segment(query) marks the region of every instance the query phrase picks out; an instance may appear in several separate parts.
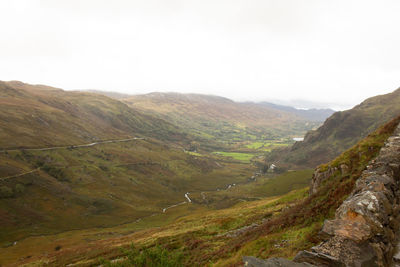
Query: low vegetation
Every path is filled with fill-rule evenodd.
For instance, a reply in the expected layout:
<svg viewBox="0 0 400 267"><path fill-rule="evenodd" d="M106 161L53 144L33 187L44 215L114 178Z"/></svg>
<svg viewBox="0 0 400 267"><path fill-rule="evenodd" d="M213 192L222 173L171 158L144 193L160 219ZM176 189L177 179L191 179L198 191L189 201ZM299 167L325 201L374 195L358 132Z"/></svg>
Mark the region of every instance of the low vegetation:
<svg viewBox="0 0 400 267"><path fill-rule="evenodd" d="M226 145L233 145L244 141L256 143L263 143L267 140L276 140L287 137L290 141L292 136L302 136L308 131L321 124L321 122L307 119L294 113L267 106L250 103L238 103L222 97L192 94L162 93L152 93L150 94L133 96L123 100L126 103L133 108L145 112L150 113L157 117L181 126L184 131L194 137L198 142L202 143L202 148L211 151L218 151L215 146L221 146L226 149ZM257 149L251 146L250 149Z"/></svg>
<svg viewBox="0 0 400 267"><path fill-rule="evenodd" d="M251 255L263 258L274 257L283 257L292 258L299 250L308 249L320 242L322 237L318 235L324 220L333 216L336 209L352 190L354 183L366 166L369 161L375 157L386 140L392 133L400 121L400 116L368 136L356 145L328 164L320 166L321 172L325 169L345 164L349 167L345 173L338 170L325 182L317 193L309 196L307 188L291 192L285 196L272 199L239 204L232 208L218 211L218 215L210 213L182 218L174 224L160 230L161 237L151 241L163 246L172 253L182 251L184 256L183 261L184 265L197 265L202 266L212 263L216 266L234 266L241 263L241 255ZM291 176L289 172L286 176Z"/></svg>
<svg viewBox="0 0 400 267"><path fill-rule="evenodd" d="M371 134L327 165L321 166L322 170L328 166L333 167L345 164L348 168L346 173L342 173L339 169L325 183L317 193L307 197L297 203L280 214L244 235L234 239L219 250L215 255L237 255L223 262L235 263L240 262L240 255L254 255L263 258L278 256L282 256L291 258L300 250L310 248L321 241L321 237L317 235L321 228L324 220L333 217L335 211L352 190L355 182L366 167L369 161L375 157L386 140L393 132L400 122L400 117L397 117ZM297 235L297 238L292 240L296 243L292 250L286 247L283 250L278 247L268 249L268 242L280 240L293 234Z"/></svg>
<svg viewBox="0 0 400 267"><path fill-rule="evenodd" d="M298 142L290 148L273 151L268 157L268 161L274 162L278 162L282 165L301 168L308 167L312 168L332 160L347 149L354 145L386 122L400 114L400 88L391 93L370 98L360 104L349 110L337 112L327 119L321 127L314 131L308 132L303 142Z"/></svg>
<svg viewBox="0 0 400 267"><path fill-rule="evenodd" d="M162 247L157 246L150 248L139 250L133 244L129 250L123 250L123 253L126 254L126 258L119 261L115 261L113 262L100 259L98 263L106 267L122 267L135 266L158 267L175 267L182 266L182 261L183 257L182 253L176 252L171 253L166 249Z"/></svg>
<svg viewBox="0 0 400 267"><path fill-rule="evenodd" d="M324 220L332 216L335 210L350 192L355 181L367 164L377 153L400 119L395 120L384 126L328 164L319 166L321 171L336 168L333 176L324 183L319 193L309 196L307 187L312 175L311 169L293 171L274 165L264 157L270 150L290 146L293 136L302 136L307 130L317 126L318 122L308 122L292 115L248 104L239 105L223 98L199 96L182 97L166 95L167 102L160 105L158 97L118 101L93 93L67 92L54 88L29 85L17 82L0 83L0 115L0 147L0 264L28 264L62 266L72 263L82 266L102 265L107 266L240 266L242 255L252 255L264 258L274 256L293 257L298 250L309 248L321 240L318 234ZM96 144L100 140L123 139L131 137L144 137L126 142ZM51 150L36 150L31 148L61 146ZM76 145L93 143L85 148ZM346 172L340 171L342 165L346 165ZM277 120L272 120L277 113L281 114Z"/></svg>

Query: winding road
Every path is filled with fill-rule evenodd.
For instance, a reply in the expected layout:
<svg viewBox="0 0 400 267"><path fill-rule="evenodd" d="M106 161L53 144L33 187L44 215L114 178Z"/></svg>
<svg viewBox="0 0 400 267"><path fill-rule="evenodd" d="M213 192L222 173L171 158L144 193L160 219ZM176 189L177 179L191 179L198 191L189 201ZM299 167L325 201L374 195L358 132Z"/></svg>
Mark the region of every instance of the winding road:
<svg viewBox="0 0 400 267"><path fill-rule="evenodd" d="M70 149L81 148L90 147L101 144L113 143L126 142L136 140L145 140L145 138L133 137L135 138L121 139L111 140L94 142L92 143L77 145L61 146L42 148L28 148L24 149L24 148L17 149L1 150L0 153L19 151L23 150L26 151L44 151L60 149L65 149L72 148ZM0 181L3 180L19 177L28 174L36 172L40 170L40 167L26 172L15 175L4 177L0 177Z"/></svg>
<svg viewBox="0 0 400 267"><path fill-rule="evenodd" d="M191 193L188 192L184 195L185 197L188 201L190 204L192 202L190 198L189 199L189 194Z"/></svg>
<svg viewBox="0 0 400 267"><path fill-rule="evenodd" d="M189 196L190 194L190 192L188 192L184 194L184 196L187 200L167 207L162 209L162 213L165 213L168 209L173 208L178 206L183 205L187 203L192 203L192 201ZM225 190L228 190L234 186L236 186L236 184L234 183L232 184L228 184ZM200 194L201 194L203 200L206 200L205 192L201 192ZM216 192L221 190L218 187L216 190L211 190L206 192Z"/></svg>
<svg viewBox="0 0 400 267"><path fill-rule="evenodd" d="M18 177L28 174L36 172L40 170L40 166L39 168L34 169L30 171L15 175L5 177L1 177L0 180L4 180Z"/></svg>
<svg viewBox="0 0 400 267"><path fill-rule="evenodd" d="M182 205L186 204L188 202L184 201L182 202L181 202L177 204L172 205L165 208L163 208L163 213L165 213L168 209Z"/></svg>
<svg viewBox="0 0 400 267"><path fill-rule="evenodd" d="M76 145L60 146L49 147L43 148L28 148L10 149L0 150L0 153L10 152L17 151L45 151L61 149L70 149L90 147L101 144L113 143L126 142L136 140L145 140L145 138L133 137L133 138L102 141L92 142L92 143ZM188 203L193 203L189 196L191 192L188 192L183 195L188 200L167 207L162 209L162 213L165 213L168 209L176 207ZM36 172L40 170L40 167L35 169L22 173L15 175L4 177L0 177L0 181L3 180L19 177L28 174ZM149 216L137 219L136 222L138 222L143 219L147 217L151 217L156 215L158 213L154 213ZM235 184L228 184L225 190L229 190L232 187L237 185ZM205 192L201 192L201 195L204 201L205 199ZM221 191L218 187L217 189L211 191Z"/></svg>
<svg viewBox="0 0 400 267"><path fill-rule="evenodd" d="M58 146L42 148L27 148L9 149L1 150L0 153L19 151L23 150L26 151L44 151L60 149L66 149L70 148L72 149L79 148L90 147L101 144L113 143L126 142L136 140L143 140L146 138L133 137L135 138L121 139L111 140L94 142L92 143L78 145Z"/></svg>

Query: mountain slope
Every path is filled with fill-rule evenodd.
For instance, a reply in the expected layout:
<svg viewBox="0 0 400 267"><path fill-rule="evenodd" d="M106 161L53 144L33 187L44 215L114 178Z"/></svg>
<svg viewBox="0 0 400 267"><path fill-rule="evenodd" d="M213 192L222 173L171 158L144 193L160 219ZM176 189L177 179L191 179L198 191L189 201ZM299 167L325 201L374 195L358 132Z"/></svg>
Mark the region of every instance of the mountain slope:
<svg viewBox="0 0 400 267"><path fill-rule="evenodd" d="M394 133L400 122L400 115L372 133L332 161L315 170L316 174L326 171L330 173L314 194L308 194L308 188L291 192L285 196L248 202L244 201L231 208L217 211L200 211L181 218L168 225L135 232L126 236L110 238L74 247L63 252L52 252L46 258L54 265L65 265L69 263L75 263L79 266L92 266L98 264L117 266L132 266L135 261L147 257L150 262L159 260L162 255L168 264L168 259L180 262L177 266L242 266L242 256L255 256L260 258L281 257L293 258L299 251L312 248L326 238L319 234L325 220L333 218L337 209L354 189L355 184L359 184L358 179L371 161L377 156L387 140ZM370 187L378 188L387 186L380 183L370 183ZM54 236L50 240L59 240L60 236ZM376 231L382 231L381 227L376 227ZM360 225L358 220L352 226ZM104 259L113 260L112 264ZM393 171L398 167L392 165ZM354 218L351 212L348 217ZM112 229L117 232L122 229ZM391 226L398 228L395 223ZM332 173L328 169L335 169ZM369 234L367 230L362 234Z"/></svg>
<svg viewBox="0 0 400 267"><path fill-rule="evenodd" d="M119 100L128 98L132 96L131 94L127 94L110 91L106 91L91 89L87 89L89 90L79 90L77 91L88 92L104 95L111 98Z"/></svg>
<svg viewBox="0 0 400 267"><path fill-rule="evenodd" d="M331 109L314 109L316 108L308 109L298 109L293 107L275 104L267 102L258 102L260 103L256 103L256 104L272 108L289 112L297 115L311 121L318 121L323 122L327 118L332 115L335 111Z"/></svg>
<svg viewBox="0 0 400 267"><path fill-rule="evenodd" d="M154 115L179 125L186 129L191 133L201 138L227 140L260 138L271 139L286 136L297 136L305 133L306 130L311 129L317 124L306 120L292 113L269 107L247 103L237 103L233 101L222 97L206 95L170 93L152 93L150 94L134 96L125 100L127 104L136 109L150 112Z"/></svg>
<svg viewBox="0 0 400 267"><path fill-rule="evenodd" d="M314 167L319 164L329 161L342 152L353 145L386 121L400 114L400 88L391 93L370 98L364 101L360 104L349 110L335 113L325 121L325 123L315 131L311 131L306 134L304 141L295 143L292 147L276 151L267 156L268 161L277 163L282 166L303 166Z"/></svg>
<svg viewBox="0 0 400 267"><path fill-rule="evenodd" d="M120 139L140 135L166 140L179 140L184 139L184 135L180 134L176 126L156 118L130 108L122 102L100 95L91 93L69 92L47 86L26 84L19 82L0 82L0 148L31 147L39 147L55 145L70 145L106 139Z"/></svg>
<svg viewBox="0 0 400 267"><path fill-rule="evenodd" d="M201 192L212 194L235 184L247 184L248 180L259 169L248 163L212 154L190 153L181 149L192 139L177 126L162 119L131 108L123 102L93 93L67 92L60 89L41 85L32 85L15 82L0 82L0 249L34 236L48 235L75 229L102 228L128 223L135 224L146 218L150 223L160 223L153 215L162 216L163 223L196 209L210 209L231 206L244 196L216 196L203 203ZM7 258L16 256L0 252L0 265ZM191 199L201 204L189 205L188 191ZM24 255L30 251L21 250L16 259ZM102 140L118 140L121 142L98 142Z"/></svg>

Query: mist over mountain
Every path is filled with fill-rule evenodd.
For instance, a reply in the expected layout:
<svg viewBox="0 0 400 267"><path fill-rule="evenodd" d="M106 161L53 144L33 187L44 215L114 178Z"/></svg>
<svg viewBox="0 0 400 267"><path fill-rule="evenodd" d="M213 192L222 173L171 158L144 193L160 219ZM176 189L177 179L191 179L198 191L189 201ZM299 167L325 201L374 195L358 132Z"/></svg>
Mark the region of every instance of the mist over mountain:
<svg viewBox="0 0 400 267"><path fill-rule="evenodd" d="M272 139L280 137L288 138L298 136L302 136L306 131L311 129L320 124L321 121L314 120L295 112L290 109L286 110L279 108L251 103L241 103L219 96L195 94L167 93L158 92L142 95L137 95L121 100L130 106L143 112L149 112L153 115L181 126L185 129L193 129L192 133L200 137L204 136L202 132L221 140L235 138L244 140L259 139Z"/></svg>
<svg viewBox="0 0 400 267"><path fill-rule="evenodd" d="M278 106L286 107L290 107L301 110L306 110L310 109L319 110L329 109L334 110L330 107L339 107L335 110L341 110L351 107L351 104L329 103L310 101L312 100L305 100L297 99L299 100L276 99L272 99L267 101L248 101L232 100L240 103L251 103L270 104ZM170 92L153 92L145 94L140 94L134 93L128 94L115 91L110 91L91 89L83 89L78 91L88 92L92 92L105 95L113 98L120 99L132 97L136 95L138 96L143 95L160 93L161 94L184 94L186 93ZM190 96L190 93L186 94ZM196 95L202 95L201 93Z"/></svg>
<svg viewBox="0 0 400 267"><path fill-rule="evenodd" d="M311 131L306 134L304 141L295 143L292 147L277 151L267 156L269 160L279 162L280 164L299 165L313 167L330 160L341 153L346 149L350 147L376 129L382 124L400 113L400 88L391 93L372 97L367 99L350 110L336 112L325 121L324 124L317 129Z"/></svg>
<svg viewBox="0 0 400 267"><path fill-rule="evenodd" d="M304 96L305 98L303 99L292 99L289 97L286 99L267 99L259 102L265 102L280 105L293 107L299 109L330 109L340 111L352 108L353 107L357 104L359 104L357 102L353 102L347 101L345 99L339 102L334 102L314 101L306 98L308 96Z"/></svg>
<svg viewBox="0 0 400 267"><path fill-rule="evenodd" d="M86 92L90 92L99 94L104 95L108 97L113 98L118 100L130 97L131 96L132 96L131 94L127 94L116 92L111 91L107 91L92 89L87 89L85 90L78 90L76 91Z"/></svg>
<svg viewBox="0 0 400 267"><path fill-rule="evenodd" d="M335 110L327 108L323 108L319 109L317 108L303 109L296 108L289 106L275 104L267 102L258 102L254 104L256 104L280 110L285 111L292 113L309 120L322 122L327 118L332 115L335 111Z"/></svg>

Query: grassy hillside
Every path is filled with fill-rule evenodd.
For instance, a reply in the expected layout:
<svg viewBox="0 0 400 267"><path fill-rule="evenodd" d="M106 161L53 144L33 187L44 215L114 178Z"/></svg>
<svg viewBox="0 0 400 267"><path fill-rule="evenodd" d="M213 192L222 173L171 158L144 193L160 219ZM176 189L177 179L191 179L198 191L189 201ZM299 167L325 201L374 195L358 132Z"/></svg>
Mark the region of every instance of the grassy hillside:
<svg viewBox="0 0 400 267"><path fill-rule="evenodd" d="M196 243L196 236L208 238L224 235L237 227L253 222L258 223L271 216L266 210L276 213L285 206L280 197L272 197L277 195L276 190L264 191L259 189L270 184L274 188L279 188L279 194L286 193L292 189L278 182L281 178L288 181L293 179L297 181L300 186L294 188L302 188L307 185L311 176L311 171L293 173L290 178L285 175L281 177L261 177L255 183L239 183L228 190L191 192L192 203L179 206L168 210L165 214L158 210L151 216L144 217L140 220L132 220L120 225L94 225L89 228L78 228L73 231L64 231L59 233L51 232L33 235L18 241L15 245L3 243L0 247L0 263L7 265L13 263L20 265L27 262L51 262L53 266L58 266L73 262L82 262L77 266L89 266L98 261L100 256L104 258L114 257L118 255L123 256L124 252L119 249L120 245L129 247L133 241L139 248L144 245L152 247L156 243L162 243L170 248L174 247L184 238L185 242ZM303 194L303 190L285 198L292 201ZM225 237L221 237L213 242L220 245L219 239ZM201 236L207 234L211 233L211 237ZM236 221L240 212L240 220ZM43 256L45 252L49 256Z"/></svg>
<svg viewBox="0 0 400 267"><path fill-rule="evenodd" d="M179 141L185 139L185 135L180 133L176 126L152 116L133 110L123 103L98 94L91 93L69 92L47 86L26 84L19 82L0 82L0 148L5 149L23 147L40 147L86 143L99 140L112 139L119 139L143 135L169 141Z"/></svg>
<svg viewBox="0 0 400 267"><path fill-rule="evenodd" d="M29 258L23 257L18 264L32 262L57 266L73 263L77 266L91 266L99 264L106 266L133 266L137 264L152 264L194 266L241 266L243 255L265 258L272 257L294 257L298 251L310 248L321 241L323 237L318 235L324 220L333 216L337 208L352 190L354 184L371 159L375 158L385 141L389 137L400 122L400 117L398 117L371 134L328 164L320 166L320 170L345 164L349 168L343 173L338 169L330 178L326 180L317 193L309 196L308 188L298 189L283 196L271 197L272 192L265 193L260 200L250 201L245 199L233 206L226 209L210 210L196 203L186 206L181 206L174 210L173 221L163 214L156 215L151 222L148 218L137 224L128 224L105 229L95 228L46 236L32 237L14 246L0 249L3 255L8 255L8 261L14 259L33 244L40 244L29 252ZM278 185L275 181L267 178L254 187L250 184L243 185L247 190L218 192L223 196L227 194L241 194L262 188L269 189L268 183ZM306 177L310 177L310 173L292 172L276 177L276 181L282 180L298 182L307 181ZM192 212L188 215L182 216L188 207ZM218 198L207 193L206 197ZM42 250L46 251L45 257Z"/></svg>
<svg viewBox="0 0 400 267"><path fill-rule="evenodd" d="M125 100L125 102L136 109L149 112L154 115L179 125L189 133L197 136L199 140L216 140L227 143L248 140L254 140L277 139L285 137L297 136L301 136L308 130L319 124L319 123L309 121L292 113L260 105L256 105L251 103L237 103L231 100L221 97L205 95L169 93L153 93L149 94L133 96Z"/></svg>
<svg viewBox="0 0 400 267"><path fill-rule="evenodd" d="M268 161L272 162L276 162L280 165L299 166L315 167L317 165L331 160L376 129L385 122L395 117L400 114L400 89L389 94L372 97L366 100L352 109L341 112L337 112L327 119L323 125L316 130L308 132L303 142L298 142L289 148L277 150L268 156Z"/></svg>
<svg viewBox="0 0 400 267"><path fill-rule="evenodd" d="M173 149L155 140L138 140L124 143L106 144L85 148L63 149L48 151L16 151L0 154L0 190L11 194L1 193L0 198L0 223L2 227L0 234L0 241L2 245L33 235L40 235L75 229L113 225L127 222L161 212L163 208L185 201L185 192L216 190L218 188L225 188L227 184L244 182L254 173L254 167L239 163L229 163L206 157L195 157L180 150ZM16 175L41 168L35 172L20 176Z"/></svg>
<svg viewBox="0 0 400 267"><path fill-rule="evenodd" d="M19 82L0 82L0 264L13 267L33 262L38 265L62 266L73 262L80 266L104 265L126 266L156 260L163 266L173 262L189 266L213 264L223 266L241 264L241 255L272 256L293 256L297 250L308 248L320 240L316 236L324 219L330 217L335 209L351 190L353 183L370 159L374 157L399 121L400 117L375 132L333 161L320 169L347 164L349 173L337 173L323 185L322 190L309 198L307 188L312 170L290 171L278 175L268 172L262 155L275 147L287 147L292 137L315 125L285 112L248 104L238 104L224 98L196 95L154 94L132 98L124 102L94 93L70 92L42 85L30 85ZM371 102L365 101L358 109L367 112L380 112L389 118L394 109L387 104L397 100L398 91L383 100L379 97ZM340 136L342 125L333 123L329 131L318 129L321 134ZM32 149L56 146L53 150ZM102 140L117 140L114 142L97 142ZM343 120L353 116L349 113ZM118 262L107 262L116 258ZM129 248L132 242L136 248Z"/></svg>
<svg viewBox="0 0 400 267"><path fill-rule="evenodd" d="M23 247L33 239L65 234L69 231L81 231L80 236L90 229L106 229L119 226L134 225L129 231L170 223L178 217L192 213L192 209L206 211L229 207L241 201L253 200L265 194L252 188L264 179L250 179L261 170L252 158L261 154L263 148L284 144L279 140L255 146L252 140L242 140L239 134L236 146L222 143L214 145L218 153L208 153L196 148L204 144L195 142L191 135L192 130L186 132L174 124L156 116L132 108L123 102L93 93L67 92L60 89L41 85L32 85L15 82L0 82L0 235L0 264L9 263L25 257L30 258L25 252L35 251L40 254L48 249L40 246L28 248ZM213 145L213 140L207 139L207 146ZM290 189L280 188L279 193L286 192ZM115 142L98 142L104 140L118 140ZM195 147L196 152L184 148ZM229 152L220 149L230 148Z"/></svg>
<svg viewBox="0 0 400 267"><path fill-rule="evenodd" d="M325 219L332 217L339 206L352 190L355 182L366 167L369 161L375 158L385 141L393 132L400 122L400 116L372 133L334 160L319 168L337 167L344 164L349 168L343 174L339 169L324 183L316 194L308 196L308 188L300 189L280 197L269 198L252 202L244 202L230 208L217 211L200 211L184 217L168 225L135 233L121 238L115 238L93 243L83 247L75 247L76 250L57 254L60 262L77 262L77 266L88 266L100 262L106 266L130 266L134 263L144 261L158 263L163 260L167 264L173 262L186 266L238 266L242 264L241 257L246 254L262 258L275 257L282 257L293 258L299 250L309 249L321 241L323 237L318 235ZM91 254L82 255L78 252L89 249ZM106 259L119 259L112 262Z"/></svg>

